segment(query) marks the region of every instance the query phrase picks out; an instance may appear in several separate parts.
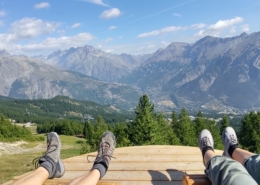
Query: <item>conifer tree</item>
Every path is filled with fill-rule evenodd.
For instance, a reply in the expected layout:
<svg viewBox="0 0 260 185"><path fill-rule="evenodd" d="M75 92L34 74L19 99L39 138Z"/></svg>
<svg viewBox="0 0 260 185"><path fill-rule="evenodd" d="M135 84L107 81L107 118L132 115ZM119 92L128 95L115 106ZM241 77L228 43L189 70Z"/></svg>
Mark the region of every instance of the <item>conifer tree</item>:
<svg viewBox="0 0 260 185"><path fill-rule="evenodd" d="M86 121L84 125L84 127L83 134L85 138L87 143L92 147L94 147L95 143L93 140L94 138L94 129L92 124L87 121Z"/></svg>
<svg viewBox="0 0 260 185"><path fill-rule="evenodd" d="M173 110L172 112L171 117L171 126L174 133L175 131L174 132L174 127L177 123L178 125L178 119L176 114Z"/></svg>
<svg viewBox="0 0 260 185"><path fill-rule="evenodd" d="M243 147L247 149L251 152L258 153L260 152L260 137L259 133L260 127L260 112L256 113L254 112L250 112L250 113L245 115L241 123L241 125L239 133L239 142Z"/></svg>
<svg viewBox="0 0 260 185"><path fill-rule="evenodd" d="M132 124L129 125L129 137L131 142L135 145L140 145L149 144L152 140L153 135L152 130L156 127L156 123L155 119L156 115L154 112L154 104L150 102L148 96L144 95L140 97L139 102L135 110L135 118Z"/></svg>
<svg viewBox="0 0 260 185"><path fill-rule="evenodd" d="M220 123L220 135L222 135L223 130L227 127L229 126L229 120L226 114L224 114Z"/></svg>
<svg viewBox="0 0 260 185"><path fill-rule="evenodd" d="M108 130L108 126L104 121L102 117L103 116L98 116L97 121L97 122L94 127L94 133L93 137L94 136L93 138L96 143L96 147L102 134Z"/></svg>
<svg viewBox="0 0 260 185"><path fill-rule="evenodd" d="M211 133L214 140L214 148L219 149L221 149L222 151L223 147L222 141L221 139L221 135L219 134L220 130L215 121L213 120L208 120L207 118L206 123L206 129L208 129Z"/></svg>
<svg viewBox="0 0 260 185"><path fill-rule="evenodd" d="M181 111L180 116L179 114L179 119L178 123L174 126L174 128L176 135L179 139L182 145L189 146L196 146L197 144L195 135L194 129L189 118L185 108L184 107Z"/></svg>
<svg viewBox="0 0 260 185"><path fill-rule="evenodd" d="M206 126L206 122L205 118L200 110L197 115L197 117L194 122L195 136L197 136L197 138L202 130L207 128Z"/></svg>
<svg viewBox="0 0 260 185"><path fill-rule="evenodd" d="M117 123L114 125L113 132L116 138L116 143L118 147L129 146L130 144L130 140L128 138L128 128L126 124L124 123Z"/></svg>

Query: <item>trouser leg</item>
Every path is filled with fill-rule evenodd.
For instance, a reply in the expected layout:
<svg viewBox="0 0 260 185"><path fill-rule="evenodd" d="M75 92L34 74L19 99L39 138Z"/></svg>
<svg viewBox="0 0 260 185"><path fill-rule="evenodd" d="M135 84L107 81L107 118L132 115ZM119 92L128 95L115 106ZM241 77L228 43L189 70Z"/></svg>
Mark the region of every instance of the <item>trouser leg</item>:
<svg viewBox="0 0 260 185"><path fill-rule="evenodd" d="M205 171L206 176L209 178L213 185L258 185L255 181L249 174L243 165L236 161L227 157L223 156L215 156L208 162L207 167Z"/></svg>
<svg viewBox="0 0 260 185"><path fill-rule="evenodd" d="M243 164L246 169L248 172L257 183L260 184L260 155L256 155L252 156L246 159L245 160Z"/></svg>

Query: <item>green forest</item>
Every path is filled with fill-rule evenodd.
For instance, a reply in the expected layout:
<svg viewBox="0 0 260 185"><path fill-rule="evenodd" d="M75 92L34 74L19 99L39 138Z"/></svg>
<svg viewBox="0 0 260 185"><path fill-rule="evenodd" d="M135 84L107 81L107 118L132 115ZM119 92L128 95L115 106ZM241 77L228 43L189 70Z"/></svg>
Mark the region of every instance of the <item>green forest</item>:
<svg viewBox="0 0 260 185"><path fill-rule="evenodd" d="M221 134L224 128L230 125L229 120L227 115L223 115L223 119L218 123L211 119L204 117L201 111L198 112L195 120L191 121L185 107L178 114L172 110L171 119L166 119L162 113L155 112L154 104L149 99L147 95L144 95L140 97L138 104L135 109L133 120L126 122L126 118L121 121L114 120L113 122L106 121L105 115L100 115L93 121L86 120L83 122L71 119L57 119L38 124L37 129L37 133L45 133L53 131L65 135L79 135L85 138L86 142L82 144L81 153L85 153L96 150L99 139L103 132L109 130L113 132L116 137L117 147L143 145L173 145L198 146L197 138L202 129L207 129L213 134L215 149L223 149L223 145L221 139ZM258 131L260 130L260 112L251 112L243 116L240 125L236 129L239 142L242 148L247 149L252 152L260 152L260 146L259 142L260 138ZM0 138L13 138L11 140L23 138L33 139L32 134L23 127L18 128L18 127L12 124L3 116L1 116L0 127Z"/></svg>
<svg viewBox="0 0 260 185"><path fill-rule="evenodd" d="M113 123L123 121L127 119L133 119L133 114L122 110L117 110L113 109L108 106L99 104L91 101L85 101L75 100L68 97L62 96L57 96L51 99L28 100L14 99L4 97L0 96L0 113L6 117L14 120L18 123L32 122L40 124L49 123L62 119L77 121L82 121L82 119L88 119L88 117L95 119L99 116L101 116L105 119L106 123Z"/></svg>

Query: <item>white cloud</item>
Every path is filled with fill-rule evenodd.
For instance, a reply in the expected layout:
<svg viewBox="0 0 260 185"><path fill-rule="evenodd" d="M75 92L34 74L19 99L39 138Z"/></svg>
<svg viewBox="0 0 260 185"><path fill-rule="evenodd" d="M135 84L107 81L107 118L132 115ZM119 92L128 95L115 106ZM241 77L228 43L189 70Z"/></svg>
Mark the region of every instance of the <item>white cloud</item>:
<svg viewBox="0 0 260 185"><path fill-rule="evenodd" d="M236 32L236 27L234 26L230 29L229 33L233 34L234 33Z"/></svg>
<svg viewBox="0 0 260 185"><path fill-rule="evenodd" d="M113 49L108 49L104 52L110 53L116 51Z"/></svg>
<svg viewBox="0 0 260 185"><path fill-rule="evenodd" d="M191 28L194 29L201 29L205 27L206 27L206 25L202 23L197 23L199 24L195 24L191 25Z"/></svg>
<svg viewBox="0 0 260 185"><path fill-rule="evenodd" d="M194 35L200 37L201 37L209 35L214 36L219 36L220 33L228 28L233 27L233 26L242 22L243 22L243 18L241 17L236 17L232 19L222 20L220 20L216 23L209 26L204 30L200 30L199 32Z"/></svg>
<svg viewBox="0 0 260 185"><path fill-rule="evenodd" d="M119 36L118 39L122 39L123 37L124 36Z"/></svg>
<svg viewBox="0 0 260 185"><path fill-rule="evenodd" d="M167 47L170 43L171 42L168 42L162 41L161 44L163 47Z"/></svg>
<svg viewBox="0 0 260 185"><path fill-rule="evenodd" d="M182 17L182 15L177 13L173 13L173 16L178 17Z"/></svg>
<svg viewBox="0 0 260 185"><path fill-rule="evenodd" d="M173 26L169 27L167 27L160 30L154 30L154 31L141 34L138 35L138 38L142 38L151 36L155 36L161 34L170 33L168 32L173 32L181 30L184 30L188 28L186 27L185 27L177 26L179 27Z"/></svg>
<svg viewBox="0 0 260 185"><path fill-rule="evenodd" d="M67 32L64 30L57 30L57 33L61 34L59 35L63 35Z"/></svg>
<svg viewBox="0 0 260 185"><path fill-rule="evenodd" d="M242 25L242 32L248 32L250 29L248 24L244 24L246 25Z"/></svg>
<svg viewBox="0 0 260 185"><path fill-rule="evenodd" d="M0 11L0 17L2 17L6 16L6 12L4 11Z"/></svg>
<svg viewBox="0 0 260 185"><path fill-rule="evenodd" d="M71 28L76 28L82 25L80 24L82 23L76 23L72 25Z"/></svg>
<svg viewBox="0 0 260 185"><path fill-rule="evenodd" d="M103 46L100 44L96 46L97 48L101 49Z"/></svg>
<svg viewBox="0 0 260 185"><path fill-rule="evenodd" d="M114 26L110 26L109 29L110 30L116 29L118 27Z"/></svg>
<svg viewBox="0 0 260 185"><path fill-rule="evenodd" d="M105 41L105 43L111 42L113 39L114 38L107 38Z"/></svg>
<svg viewBox="0 0 260 185"><path fill-rule="evenodd" d="M34 5L34 8L38 9L47 8L51 5L47 2L41 2L41 3Z"/></svg>
<svg viewBox="0 0 260 185"><path fill-rule="evenodd" d="M48 38L42 42L41 43L31 44L22 45L18 44L14 46L11 47L13 48L8 47L15 53L21 52L24 53L34 53L39 52L44 54L52 52L59 49L63 50L72 47L77 47L86 45L89 41L94 39L95 37L89 33L80 33L78 34L73 36L67 37L69 36L64 36L57 38Z"/></svg>
<svg viewBox="0 0 260 185"><path fill-rule="evenodd" d="M158 30L156 30L154 31L141 34L138 35L138 38L142 38L151 36L155 36L160 34L160 31Z"/></svg>
<svg viewBox="0 0 260 185"><path fill-rule="evenodd" d="M0 20L0 27L3 26L4 26L4 22Z"/></svg>
<svg viewBox="0 0 260 185"><path fill-rule="evenodd" d="M105 10L99 17L102 19L109 19L117 17L119 17L121 14L120 10L116 8L112 8L108 10Z"/></svg>
<svg viewBox="0 0 260 185"><path fill-rule="evenodd" d="M105 6L109 6L106 4L101 0L83 0L83 1L95 4Z"/></svg>
<svg viewBox="0 0 260 185"><path fill-rule="evenodd" d="M44 21L40 19L32 18L24 18L11 24L11 28L8 30L8 34L10 35L14 41L23 39L28 38L32 38L41 35L49 34L53 32L58 28L60 24L55 22L50 22Z"/></svg>
<svg viewBox="0 0 260 185"><path fill-rule="evenodd" d="M148 46L137 48L136 51L146 51L151 49L155 47L155 45L148 45Z"/></svg>

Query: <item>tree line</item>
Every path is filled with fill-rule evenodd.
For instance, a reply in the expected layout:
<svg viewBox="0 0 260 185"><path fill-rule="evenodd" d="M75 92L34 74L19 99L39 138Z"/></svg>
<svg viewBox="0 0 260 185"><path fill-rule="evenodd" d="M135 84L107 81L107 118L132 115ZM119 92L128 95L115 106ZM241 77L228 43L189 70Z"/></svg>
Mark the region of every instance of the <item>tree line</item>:
<svg viewBox="0 0 260 185"><path fill-rule="evenodd" d="M98 116L94 122L85 121L84 123L72 120L57 120L37 125L37 133L45 133L53 131L57 132L58 134L71 135L83 135L87 141L82 145L81 153L84 153L96 150L99 139L103 132L109 130L113 132L116 137L117 147L143 145L173 145L198 146L197 140L198 136L203 129L208 129L213 135L215 147L217 149L223 149L223 145L221 139L221 133L225 127L229 126L229 118L224 114L221 122L217 123L212 119L205 118L200 110L195 119L196 120L191 121L185 108L184 107L178 115L174 110L171 114L171 119L167 120L163 114L155 112L154 105L149 99L147 95L144 95L140 97L138 104L135 109L135 118L130 122L123 121L115 123L109 123L104 120L102 116ZM259 133L260 127L260 112L251 112L244 115L240 125L236 131L242 148L247 149L252 152L260 152L260 137ZM11 124L7 127L7 120L1 117L0 128L0 137L4 138L11 137L10 133L15 132L15 137L19 138L28 137L23 134L27 132L24 127L22 131L18 131L17 127Z"/></svg>
<svg viewBox="0 0 260 185"><path fill-rule="evenodd" d="M216 149L224 149L221 138L222 131L230 124L227 115L223 115L222 119L219 124L213 120L204 117L201 111L199 111L194 121L191 121L184 107L178 116L173 110L170 121L166 120L163 114L155 112L153 103L151 103L147 95L140 96L139 102L135 110L135 117L132 123L116 123L111 126L103 122L101 118L97 123L93 124L85 122L83 131L86 141L82 148L81 153L84 153L96 150L99 138L105 130L110 130L115 134L118 147L141 145L175 145L194 146L198 146L197 139L200 133L203 129L207 129L212 133L214 140L214 145ZM237 132L237 133L241 147L253 152L260 152L260 138L259 134L260 126L260 113L251 112L245 115Z"/></svg>
<svg viewBox="0 0 260 185"><path fill-rule="evenodd" d="M6 117L10 119L16 120L17 123L21 123L30 122L41 124L48 123L53 123L60 119L76 121L78 122L84 119L84 115L91 115L95 120L99 115L104 118L107 123L114 123L122 121L133 118L133 114L122 110L119 112L105 105L100 105L94 102L90 101L81 101L72 99L68 97L62 96L57 96L51 99L29 100L24 100L5 98L7 99L0 99L0 113Z"/></svg>
<svg viewBox="0 0 260 185"><path fill-rule="evenodd" d="M42 137L35 137L29 130L24 127L18 126L12 123L2 115L0 115L0 141L4 142L8 142L21 140L32 141L41 141L45 139Z"/></svg>

